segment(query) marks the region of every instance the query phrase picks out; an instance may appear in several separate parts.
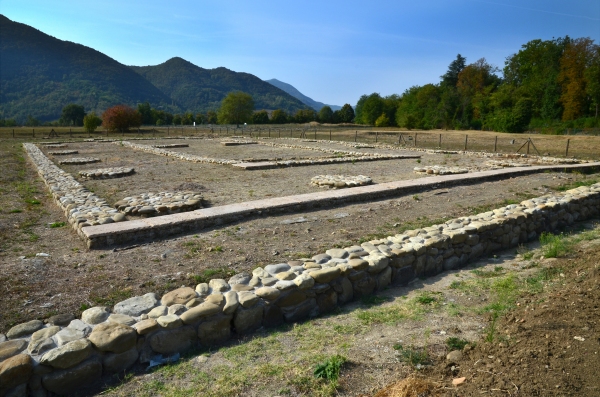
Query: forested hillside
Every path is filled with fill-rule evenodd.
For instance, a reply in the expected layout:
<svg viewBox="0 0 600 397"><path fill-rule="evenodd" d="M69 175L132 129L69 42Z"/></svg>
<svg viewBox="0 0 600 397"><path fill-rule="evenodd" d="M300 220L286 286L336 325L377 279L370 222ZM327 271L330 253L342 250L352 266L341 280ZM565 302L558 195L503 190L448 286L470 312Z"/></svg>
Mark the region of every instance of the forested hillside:
<svg viewBox="0 0 600 397"><path fill-rule="evenodd" d="M55 120L60 117L62 108L70 103L76 103L84 106L86 111L95 111L100 114L108 107L121 103L132 105L146 101L155 106L169 107L171 99L128 67L93 49L79 44L60 40L45 34L27 25L12 21L0 14L0 71L1 83L0 106L0 118L14 118L20 123L30 115L42 121Z"/></svg>
<svg viewBox="0 0 600 397"><path fill-rule="evenodd" d="M408 128L430 129L435 128L458 129L480 129L510 132L520 132L530 129L538 129L585 128L600 127L598 116L600 101L600 46L588 38L573 39L567 37L551 40L533 40L523 45L518 52L507 57L502 74L498 68L490 64L483 58L469 64L459 53L439 82L409 88L401 95L382 97L378 94L362 95L356 106L356 122L381 126L392 125Z"/></svg>
<svg viewBox="0 0 600 397"><path fill-rule="evenodd" d="M179 57L175 57L159 65L142 67L132 66L131 68L153 84L177 103L184 111L197 112L204 112L218 109L222 100L230 91L242 91L251 95L254 100L256 109L282 109L290 113L307 107L301 101L279 89L251 74L235 72L223 67L212 69L205 69L197 66Z"/></svg>
<svg viewBox="0 0 600 397"><path fill-rule="evenodd" d="M316 111L320 111L324 106L329 106L332 111L340 110L342 106L332 105L327 105L321 102L316 101L309 97L303 94L297 89L293 86L289 84L276 79L272 79L268 80L264 80L268 83L284 91L294 97L298 99L303 103Z"/></svg>

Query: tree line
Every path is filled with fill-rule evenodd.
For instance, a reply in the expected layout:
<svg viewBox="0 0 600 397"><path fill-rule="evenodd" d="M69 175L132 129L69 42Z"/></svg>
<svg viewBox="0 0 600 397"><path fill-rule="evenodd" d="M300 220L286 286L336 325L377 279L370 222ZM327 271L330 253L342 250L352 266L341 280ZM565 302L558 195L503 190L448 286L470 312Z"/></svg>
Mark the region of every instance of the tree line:
<svg viewBox="0 0 600 397"><path fill-rule="evenodd" d="M501 71L482 58L468 65L466 58L459 54L450 64L447 71L438 83L411 87L400 95L381 96L377 93L361 96L355 108L356 116L355 123L379 126L396 126L411 129L479 129L506 132L522 132L529 129L591 128L600 127L598 116L600 101L600 47L590 38L573 39L567 37L550 40L533 40L523 45L519 51L506 58L502 78L497 74Z"/></svg>

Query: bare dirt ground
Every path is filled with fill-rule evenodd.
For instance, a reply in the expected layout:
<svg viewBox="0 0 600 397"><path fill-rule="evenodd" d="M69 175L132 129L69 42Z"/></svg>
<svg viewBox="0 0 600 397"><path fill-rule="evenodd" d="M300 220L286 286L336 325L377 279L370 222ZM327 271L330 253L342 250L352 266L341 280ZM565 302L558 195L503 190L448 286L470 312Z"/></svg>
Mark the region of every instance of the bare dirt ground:
<svg viewBox="0 0 600 397"><path fill-rule="evenodd" d="M368 175L377 183L406 179L417 179L425 175L413 173L414 167L420 165L438 165L472 167L483 167L486 159L456 155L417 153L422 155L422 159L389 160L294 167L249 171L226 165L195 163L139 151L113 143L86 143L68 143L68 149L78 150L76 157L93 157L101 159L101 163L82 165L63 165L59 167L74 176L78 176L79 171L110 167L134 167L137 173L124 178L83 181L79 181L97 194L112 203L129 196L148 192L171 191L182 187L195 187L203 193L206 206L216 206L272 197L278 197L319 191L318 187L309 185L313 176L328 174L339 175ZM249 158L257 159L326 158L334 156L329 153L308 150L279 148L260 145L222 146L220 140L206 139L171 140L135 141L146 145L184 143L191 147L167 149L174 151L214 158L242 160ZM412 151L381 149L352 149L344 145L327 144L315 145L311 145L340 150L351 150L365 153L406 154L415 155ZM308 142L281 139L281 143L308 146ZM40 148L55 162L66 156L52 156L47 153L55 149Z"/></svg>
<svg viewBox="0 0 600 397"><path fill-rule="evenodd" d="M80 314L85 307L112 304L129 297L149 292L161 293L183 285L193 286L210 278L223 277L264 265L313 255L335 246L343 246L477 212L540 195L562 186L585 180L600 180L600 175L545 173L486 183L425 191L414 195L306 212L258 218L165 241L159 241L128 249L88 251L72 229L60 224L65 220L27 159L19 141L3 140L0 144L0 278L0 331L5 332L13 325L35 318L43 319L58 313ZM292 336L313 335L312 344L302 340L288 343L300 361L285 361L283 368L291 373L282 381L274 382L265 389L247 384L223 387L223 392L206 395L356 395L372 393L415 370L399 362L393 344L403 343L418 346L421 341L431 341L431 354L446 355L443 343L455 325L465 339L475 340L489 324L482 314L469 319L451 314L435 314L430 325L410 321L402 325L371 322L372 328L365 336L360 328L369 322L354 323L358 312L386 307L387 303L373 307L371 303L360 302L344 310L348 316L334 323L331 317L315 320L305 327L292 328ZM233 171L227 166L208 166L170 160L166 167L166 158L131 150L120 155L120 145L105 143L93 146L93 150L106 152L82 153L90 144L83 145L80 154L109 158L108 163L97 167L122 165L116 162L134 161L139 176L152 175L148 178L93 181L83 183L102 197L115 200L137 192L171 190L184 183L201 184L210 206L319 190L307 185L310 177L323 173L366 174L381 182L419 177L411 171L417 160L386 161L328 166L300 167L261 171ZM472 380L504 379L500 377L472 376L480 369L498 372L512 360L533 359L533 354L512 357L516 351L494 345L483 351L484 344L476 344L456 374L442 363L426 374L447 386L453 375L468 376L468 380L457 395L480 395L478 389L469 389ZM311 370L292 370L287 365L311 367L327 353L335 354L339 349L349 360L342 371L337 391L314 381ZM157 372L158 378L137 378L115 393L127 395L177 395L151 386L163 384L170 376ZM497 319L498 329L509 328L512 333L526 332L516 326L541 321L533 311L516 315L526 317L525 323L509 322L509 317ZM471 163L474 159L442 154L423 157L422 165ZM581 264L581 271L597 274L584 269L585 263L598 263L598 251L583 251L563 260ZM436 278L406 290L390 291L391 305L411 291L416 300L422 290L436 283ZM587 321L588 333L580 332L585 341L598 341L597 328L592 328L585 316L592 316L590 308L575 319L565 317L562 322ZM571 365L588 365L582 349L578 355L563 354L563 367L568 373ZM558 307L536 305L535 309L553 316L574 315L573 311L560 311ZM468 297L444 295L439 307L469 302ZM223 373L231 373L231 364L215 360L217 371L209 377L214 382ZM597 305L597 294L589 298L567 295L578 309L589 301ZM484 360L490 367L480 368L475 355L495 357L506 352L501 365L489 358ZM264 384L272 383L268 368L261 367L264 371L254 377ZM266 341L244 341L239 345L259 351ZM229 360L247 354L238 350L222 350ZM249 358L234 368L258 367ZM293 381L295 375L313 388L304 389ZM566 280L577 279L578 268L572 268ZM587 395L565 392L562 386L552 391L562 395ZM543 371L516 373L539 377ZM331 341L337 342L321 353L320 348ZM64 168L73 174L84 166ZM325 330L325 338L310 329ZM576 339L569 349L581 347ZM308 151L306 155L321 156L319 152ZM36 257L36 253L49 253L49 257ZM560 344L568 337L558 333ZM259 338L279 337L270 333ZM524 350L541 350L536 345ZM495 385L478 383L492 389ZM138 141L148 145L156 141ZM528 368L536 369L532 360Z"/></svg>

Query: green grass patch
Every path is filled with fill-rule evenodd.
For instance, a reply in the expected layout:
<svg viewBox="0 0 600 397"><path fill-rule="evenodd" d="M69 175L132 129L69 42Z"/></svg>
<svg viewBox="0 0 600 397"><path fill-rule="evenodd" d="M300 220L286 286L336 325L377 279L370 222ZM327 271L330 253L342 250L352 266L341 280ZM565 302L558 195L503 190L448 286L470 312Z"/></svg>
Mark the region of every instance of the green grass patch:
<svg viewBox="0 0 600 397"><path fill-rule="evenodd" d="M228 269L224 267L219 268L211 268L203 270L200 274L190 275L189 278L193 279L195 283L199 284L202 283L208 283L212 279L227 279L235 275L235 271L231 269Z"/></svg>
<svg viewBox="0 0 600 397"><path fill-rule="evenodd" d="M12 214L16 213L20 213L23 211L20 209L12 209L14 210L10 210L9 213L14 213Z"/></svg>
<svg viewBox="0 0 600 397"><path fill-rule="evenodd" d="M502 267L498 266L492 270L488 270L476 269L471 271L471 274L472 273L478 277L483 278L492 278L500 276L504 273L504 269Z"/></svg>
<svg viewBox="0 0 600 397"><path fill-rule="evenodd" d="M337 382L341 368L346 360L346 358L340 355L335 355L328 358L328 359L317 365L313 373L315 377L324 379L330 382Z"/></svg>
<svg viewBox="0 0 600 397"><path fill-rule="evenodd" d="M551 233L543 232L540 236L540 242L542 247L542 251L545 257L550 258L555 258L563 256L571 251L573 243L563 234L555 235Z"/></svg>
<svg viewBox="0 0 600 397"><path fill-rule="evenodd" d="M367 296L363 296L360 300L362 304L369 307L381 304L390 301L389 297L373 295L369 295Z"/></svg>
<svg viewBox="0 0 600 397"><path fill-rule="evenodd" d="M401 344L396 344L392 347L398 351L398 356L400 360L404 362L413 366L430 364L431 360L429 354L426 347L421 348L413 346L404 346Z"/></svg>
<svg viewBox="0 0 600 397"><path fill-rule="evenodd" d="M66 222L55 222L51 224L50 223L50 228L60 228L65 226L66 224Z"/></svg>
<svg viewBox="0 0 600 397"><path fill-rule="evenodd" d="M567 184L556 187L555 190L563 192L569 190L584 186L585 187L593 185L599 182L598 181L597 179L588 179L590 180L577 181Z"/></svg>
<svg viewBox="0 0 600 397"><path fill-rule="evenodd" d="M446 341L446 345L448 346L449 350L462 350L469 342L463 339L461 339L457 337L448 337Z"/></svg>

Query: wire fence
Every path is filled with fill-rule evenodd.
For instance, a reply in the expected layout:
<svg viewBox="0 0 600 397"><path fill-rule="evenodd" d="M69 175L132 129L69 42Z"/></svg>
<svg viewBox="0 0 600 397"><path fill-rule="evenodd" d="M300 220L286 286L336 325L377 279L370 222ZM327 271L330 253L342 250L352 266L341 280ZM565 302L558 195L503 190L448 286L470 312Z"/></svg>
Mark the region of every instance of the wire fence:
<svg viewBox="0 0 600 397"><path fill-rule="evenodd" d="M531 154L556 157L566 157L586 159L600 159L600 136L578 134L572 135L514 134L473 131L466 132L454 131L413 131L384 129L376 130L366 127L350 126L335 126L329 127L300 125L254 125L250 126L222 125L201 125L199 126L146 126L126 132L117 132L100 129L90 134L80 128L58 127L40 127L0 128L0 139L20 141L56 141L88 139L138 139L192 137L232 137L236 136L244 138L298 138L306 140L323 140L352 142L357 144L385 144L399 147L454 151L483 151L491 153L509 153Z"/></svg>

